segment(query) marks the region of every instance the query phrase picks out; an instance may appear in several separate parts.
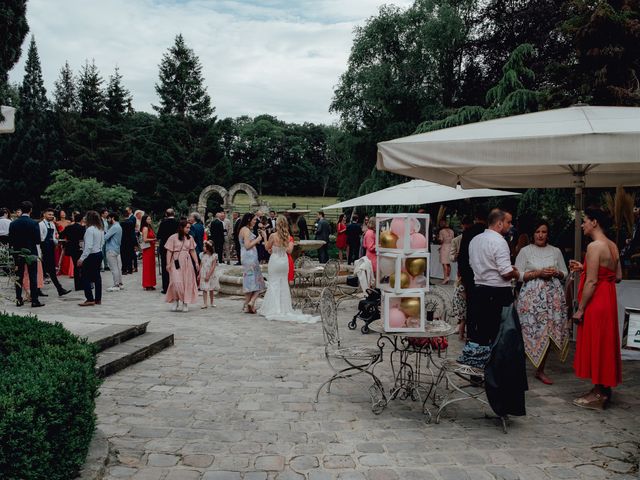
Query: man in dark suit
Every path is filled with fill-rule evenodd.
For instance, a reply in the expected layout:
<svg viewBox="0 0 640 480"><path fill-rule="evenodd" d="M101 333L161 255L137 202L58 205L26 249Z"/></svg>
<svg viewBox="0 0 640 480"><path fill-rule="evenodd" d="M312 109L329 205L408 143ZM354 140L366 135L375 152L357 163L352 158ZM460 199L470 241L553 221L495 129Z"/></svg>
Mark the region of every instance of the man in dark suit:
<svg viewBox="0 0 640 480"><path fill-rule="evenodd" d="M165 217L161 222L158 228L157 234L162 276L162 293L165 295L169 284L169 274L167 270L166 257L166 250L164 247L169 237L177 232L179 222L175 217L174 209L170 208L165 211Z"/></svg>
<svg viewBox="0 0 640 480"><path fill-rule="evenodd" d="M302 240L309 240L309 233L307 224L305 219L302 215L298 218L297 223L299 231L299 239Z"/></svg>
<svg viewBox="0 0 640 480"><path fill-rule="evenodd" d="M82 250L80 246L83 239L86 228L81 224L82 220L82 214L76 212L73 216L71 225L70 223L63 231L62 235L66 240L64 247L65 255L69 255L72 260L74 268L74 290L77 291L83 290L82 281L81 282L82 267L78 266L77 263L82 254Z"/></svg>
<svg viewBox="0 0 640 480"><path fill-rule="evenodd" d="M43 213L43 218L39 225L41 243L42 263L44 273L48 275L51 281L56 287L59 297L70 293L70 290L64 289L60 283L57 277L55 258L55 249L58 242L58 231L53 221L55 217L53 208L47 208ZM41 296L44 293L39 292Z"/></svg>
<svg viewBox="0 0 640 480"><path fill-rule="evenodd" d="M319 210L316 226L315 239L325 241L325 245L319 248L318 253L319 262L324 264L328 262L329 258L328 249L329 238L330 232L330 226L328 222L325 218L325 213Z"/></svg>
<svg viewBox="0 0 640 480"><path fill-rule="evenodd" d="M359 221L358 215L353 215L352 222L348 225L346 230L348 250L348 263L349 265L353 264L355 260L359 259L360 249L360 240L362 233L362 227Z"/></svg>
<svg viewBox="0 0 640 480"><path fill-rule="evenodd" d="M36 222L29 217L33 207L30 201L26 201L21 204L22 215L11 223L9 230L9 244L13 250L27 249L31 255L38 256L37 245L41 243L40 236L40 230L37 222ZM21 307L24 303L22 296L22 286L25 266L27 268L29 277L31 301L32 308L44 306L38 299L37 277L37 262L27 263L23 255L15 255L15 262L17 269L18 280L16 286L16 305Z"/></svg>
<svg viewBox="0 0 640 480"><path fill-rule="evenodd" d="M125 220L121 221L120 223L122 230L121 250L122 270L122 274L130 274L134 272L135 247L137 240L135 229L136 224L136 220L131 208L127 207L125 210Z"/></svg>
<svg viewBox="0 0 640 480"><path fill-rule="evenodd" d="M215 219L211 222L210 227L211 240L213 241L215 252L218 256L219 263L223 258L224 245L225 237L225 229L224 224L220 217L220 212L218 212Z"/></svg>
<svg viewBox="0 0 640 480"><path fill-rule="evenodd" d="M232 220L233 224L233 238L234 246L236 253L237 257L237 261L236 265L241 265L241 250L240 246L239 235L240 225L241 219L238 212L233 212L232 216L233 216Z"/></svg>

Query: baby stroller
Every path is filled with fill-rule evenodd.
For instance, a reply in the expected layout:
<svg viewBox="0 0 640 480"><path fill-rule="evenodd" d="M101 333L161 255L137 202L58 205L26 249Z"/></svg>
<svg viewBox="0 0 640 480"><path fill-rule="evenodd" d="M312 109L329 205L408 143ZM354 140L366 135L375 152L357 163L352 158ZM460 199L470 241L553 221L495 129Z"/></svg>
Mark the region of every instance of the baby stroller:
<svg viewBox="0 0 640 480"><path fill-rule="evenodd" d="M352 330L356 329L357 325L357 320L358 318L362 319L365 323L361 328L361 332L365 334L369 333L369 324L377 319L381 318L380 308L381 306L381 294L380 289L374 288L376 289L366 289L367 297L359 302L358 307L358 312L348 324L348 328Z"/></svg>

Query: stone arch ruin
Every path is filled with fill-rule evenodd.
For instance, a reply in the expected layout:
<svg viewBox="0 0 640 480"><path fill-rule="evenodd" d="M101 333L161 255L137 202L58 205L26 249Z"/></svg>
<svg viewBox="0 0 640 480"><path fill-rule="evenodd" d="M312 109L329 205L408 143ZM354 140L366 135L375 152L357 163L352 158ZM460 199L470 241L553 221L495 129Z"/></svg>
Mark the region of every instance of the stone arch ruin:
<svg viewBox="0 0 640 480"><path fill-rule="evenodd" d="M228 190L219 185L210 185L204 188L199 197L197 207L197 211L204 217L206 214L207 202L209 198L214 192L219 194L222 199L222 207L229 216L231 214L234 208L234 202L235 197L239 192L243 192L248 195L250 202L250 208L255 209L259 208L261 205L258 197L258 193L251 185L244 183L236 183Z"/></svg>

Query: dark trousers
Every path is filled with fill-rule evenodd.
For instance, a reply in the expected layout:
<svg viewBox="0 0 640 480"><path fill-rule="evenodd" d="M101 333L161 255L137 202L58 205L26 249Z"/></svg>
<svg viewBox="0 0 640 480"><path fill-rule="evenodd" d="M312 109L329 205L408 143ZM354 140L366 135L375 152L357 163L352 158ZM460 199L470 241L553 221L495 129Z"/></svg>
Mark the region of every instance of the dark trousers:
<svg viewBox="0 0 640 480"><path fill-rule="evenodd" d="M501 320L501 316L503 307L513 304L513 293L511 287L493 287L481 285L475 285L468 300L467 329L468 335L470 340L481 345L491 345L495 339L499 330Z"/></svg>
<svg viewBox="0 0 640 480"><path fill-rule="evenodd" d="M360 246L359 242L357 243L349 243L348 246L348 264L350 265L354 263L354 261L361 257L359 255Z"/></svg>
<svg viewBox="0 0 640 480"><path fill-rule="evenodd" d="M0 245L8 245L9 243L9 237L6 235L2 235L4 236L0 236Z"/></svg>
<svg viewBox="0 0 640 480"><path fill-rule="evenodd" d="M162 287L162 291L165 292L167 291L169 284L169 274L167 270L167 262L166 264L167 257L166 255L167 251L164 247L160 247L160 261L161 267Z"/></svg>
<svg viewBox="0 0 640 480"><path fill-rule="evenodd" d="M241 263L241 252L240 243L238 239L234 239L234 244L237 257L237 262L240 263Z"/></svg>
<svg viewBox="0 0 640 480"><path fill-rule="evenodd" d="M73 269L74 291L78 291L83 289L82 284L81 278L82 274L82 267L77 266L77 263L81 255L81 251L73 252L67 252L66 254L70 256L72 261L74 270Z"/></svg>
<svg viewBox="0 0 640 480"><path fill-rule="evenodd" d="M82 267L83 271L82 275L82 279L86 300L100 302L102 294L102 284L100 270L103 258L101 252L90 254L83 262ZM92 283L94 284L95 290L95 298L92 289Z"/></svg>
<svg viewBox="0 0 640 480"><path fill-rule="evenodd" d="M320 263L327 263L329 259L328 247L329 246L325 244L325 245L319 248L318 253L318 258Z"/></svg>
<svg viewBox="0 0 640 480"><path fill-rule="evenodd" d="M134 246L131 244L126 243L122 243L121 246L122 273L132 273L134 266L134 259L135 255Z"/></svg>
<svg viewBox="0 0 640 480"><path fill-rule="evenodd" d="M57 277L56 267L55 262L55 251L53 246L42 246L42 260L43 272L48 275L51 281L54 285L57 290L58 294L59 294L64 290L59 281Z"/></svg>
<svg viewBox="0 0 640 480"><path fill-rule="evenodd" d="M34 262L30 265L27 264L24 258L20 256L16 256L14 260L17 268L17 275L18 275L16 287L16 299L22 300L22 289L24 274L24 269L27 268L29 277L31 302L33 303L38 302L37 272L37 262Z"/></svg>

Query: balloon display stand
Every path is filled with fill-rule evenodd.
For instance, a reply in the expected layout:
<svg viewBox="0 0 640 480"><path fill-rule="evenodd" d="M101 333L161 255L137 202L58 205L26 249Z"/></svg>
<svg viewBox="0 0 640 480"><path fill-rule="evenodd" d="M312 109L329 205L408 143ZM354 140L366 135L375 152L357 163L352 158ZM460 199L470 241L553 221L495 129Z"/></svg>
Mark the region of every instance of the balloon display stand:
<svg viewBox="0 0 640 480"><path fill-rule="evenodd" d="M424 297L429 288L429 264L430 258L428 240L429 214L377 214L376 219L376 243L377 259L376 284L382 293L382 314L385 330L389 332L412 332L425 330L425 312Z"/></svg>

